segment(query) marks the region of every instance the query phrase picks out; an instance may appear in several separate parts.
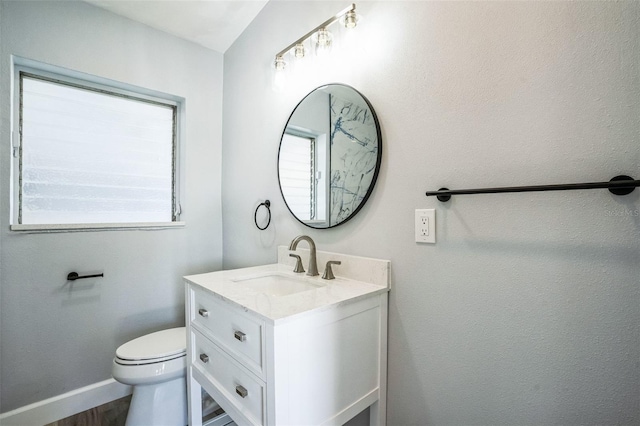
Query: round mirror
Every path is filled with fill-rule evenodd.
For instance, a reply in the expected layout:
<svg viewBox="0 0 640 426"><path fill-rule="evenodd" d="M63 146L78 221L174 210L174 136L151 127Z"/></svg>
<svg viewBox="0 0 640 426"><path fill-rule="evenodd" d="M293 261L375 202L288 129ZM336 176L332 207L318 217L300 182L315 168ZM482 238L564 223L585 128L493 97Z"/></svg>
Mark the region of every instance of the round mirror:
<svg viewBox="0 0 640 426"><path fill-rule="evenodd" d="M353 217L363 206L373 190L379 172L382 151L381 132L377 117L369 101L354 88L341 84L330 84L316 89L306 96L294 109L284 129L280 144L278 159L278 177L281 191L287 207L299 222L313 228L330 228L341 224Z"/></svg>

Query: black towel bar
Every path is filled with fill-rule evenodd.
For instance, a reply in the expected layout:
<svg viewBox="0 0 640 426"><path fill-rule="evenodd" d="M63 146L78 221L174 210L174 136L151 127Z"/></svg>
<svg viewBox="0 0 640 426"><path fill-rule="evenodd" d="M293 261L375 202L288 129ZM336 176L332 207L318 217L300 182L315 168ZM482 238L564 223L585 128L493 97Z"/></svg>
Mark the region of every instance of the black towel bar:
<svg viewBox="0 0 640 426"><path fill-rule="evenodd" d="M640 186L640 180L635 180L631 177L624 175L619 175L606 182L579 183L575 184L562 184L529 186L505 187L452 190L446 188L442 188L437 191L427 191L425 196L437 196L439 201L444 202L449 201L452 195L482 194L493 193L527 192L544 191L570 190L587 189L606 188L615 195L626 195L634 191L635 187Z"/></svg>
<svg viewBox="0 0 640 426"><path fill-rule="evenodd" d="M78 279L92 278L95 277L103 277L104 273L97 274L91 275L79 276L78 272L72 272L68 274L67 279L69 281L74 281Z"/></svg>

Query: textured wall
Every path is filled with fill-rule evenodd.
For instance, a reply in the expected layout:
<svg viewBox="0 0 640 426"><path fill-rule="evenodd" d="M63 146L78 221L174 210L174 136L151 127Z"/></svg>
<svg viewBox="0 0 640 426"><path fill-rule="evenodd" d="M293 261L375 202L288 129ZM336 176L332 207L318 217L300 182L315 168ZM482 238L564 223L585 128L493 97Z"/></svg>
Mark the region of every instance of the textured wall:
<svg viewBox="0 0 640 426"><path fill-rule="evenodd" d="M465 196L443 205L423 192L434 189L600 181L621 173L640 177L640 2L360 2L357 7L365 16L356 49L329 67L289 76L284 92L272 92L268 65L279 50L345 6L343 2L270 2L225 56L223 151L224 268L275 262L277 244L286 244L300 232L311 235L322 250L391 259L394 285L390 295L388 424L640 424L640 190L627 197L613 197L607 190ZM280 135L291 110L302 96L321 84L337 81L352 85L370 99L382 123L383 163L376 189L358 217L331 230L312 230L298 223L286 210L278 189L276 163ZM415 208L437 209L437 245L418 245L413 242L413 217ZM262 233L253 224L253 210L265 198L272 200L273 224Z"/></svg>
<svg viewBox="0 0 640 426"><path fill-rule="evenodd" d="M109 378L112 360L116 347L134 337L167 327L184 324L184 296L181 275L220 269L222 261L220 182L222 83L222 55L141 25L81 2L4 1L0 4L1 22L0 91L1 129L0 173L2 208L0 214L1 268L1 408L3 412ZM17 55L186 98L186 137L184 141L185 189L182 200L186 228L169 230L88 232L25 235L9 231L10 150L9 127L10 54ZM105 278L79 281L70 286L65 279L67 273L74 270L78 272L104 270Z"/></svg>

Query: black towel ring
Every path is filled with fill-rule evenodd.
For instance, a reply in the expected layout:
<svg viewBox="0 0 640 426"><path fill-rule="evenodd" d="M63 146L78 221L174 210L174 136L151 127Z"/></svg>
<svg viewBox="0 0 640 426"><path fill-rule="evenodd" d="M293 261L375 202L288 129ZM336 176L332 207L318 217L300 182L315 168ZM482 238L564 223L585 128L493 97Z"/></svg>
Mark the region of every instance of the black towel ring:
<svg viewBox="0 0 640 426"><path fill-rule="evenodd" d="M256 209L254 215L254 221L257 228L261 230L265 230L270 224L271 219L270 202L269 200L265 200L265 202L259 204ZM265 206L267 210L268 214L268 218L267 223L264 227L260 227L257 222L257 215L258 211L261 206Z"/></svg>

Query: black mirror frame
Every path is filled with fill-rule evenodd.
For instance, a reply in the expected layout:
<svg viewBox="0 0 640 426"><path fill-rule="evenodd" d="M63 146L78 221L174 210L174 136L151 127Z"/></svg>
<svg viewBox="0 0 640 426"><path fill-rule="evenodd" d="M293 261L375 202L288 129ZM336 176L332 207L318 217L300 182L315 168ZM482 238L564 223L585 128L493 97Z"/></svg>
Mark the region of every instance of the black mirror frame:
<svg viewBox="0 0 640 426"><path fill-rule="evenodd" d="M364 95L352 86L341 83L329 83L316 88L303 97L297 104L291 113L282 132L278 151L278 155L276 167L278 176L278 183L281 195L287 208L293 217L299 222L312 229L328 229L336 227L345 223L352 219L363 207L366 203L374 190L380 170L382 159L382 151L383 147L381 129L377 115L372 105ZM280 181L280 171L279 167L280 161L280 153L282 145L282 140L290 121L298 107L313 93L328 86L340 86L348 88L357 93L365 102L371 113L375 124L378 144L378 149L375 168L371 183L362 201L354 211L344 220L336 224L324 227L315 227L308 224L298 218L291 210L283 193Z"/></svg>

